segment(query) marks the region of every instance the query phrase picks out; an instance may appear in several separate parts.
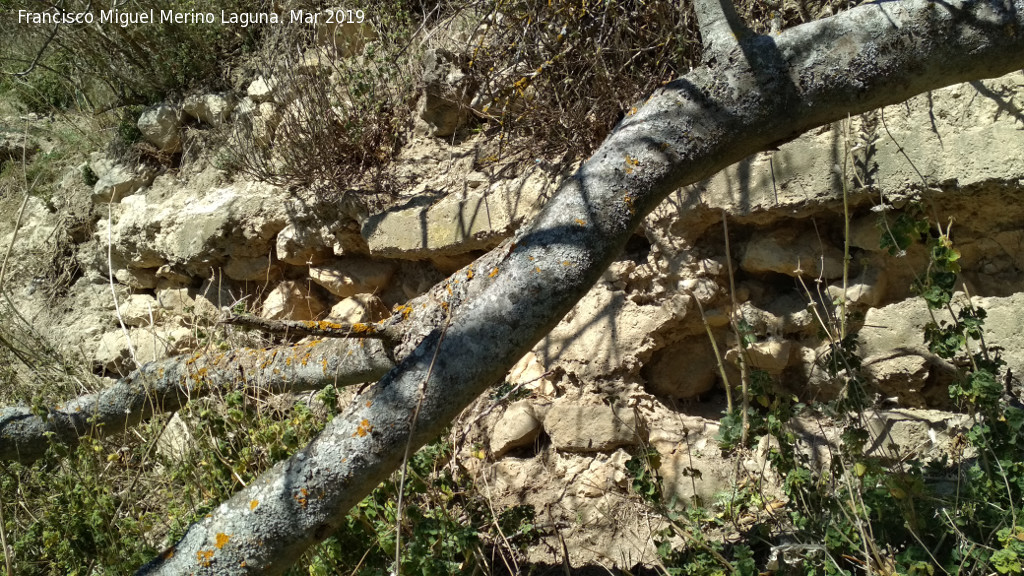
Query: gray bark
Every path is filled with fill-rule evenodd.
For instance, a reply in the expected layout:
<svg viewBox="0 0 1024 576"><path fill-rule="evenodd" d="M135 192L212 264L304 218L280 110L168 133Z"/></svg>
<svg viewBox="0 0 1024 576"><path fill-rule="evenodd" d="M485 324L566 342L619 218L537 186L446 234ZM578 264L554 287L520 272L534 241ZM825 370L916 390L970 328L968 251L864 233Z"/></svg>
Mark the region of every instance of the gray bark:
<svg viewBox="0 0 1024 576"><path fill-rule="evenodd" d="M306 548L332 534L352 507L399 466L408 441L415 449L439 434L471 400L502 377L585 294L623 247L640 220L670 193L746 157L822 124L897 102L924 91L964 81L996 76L1024 67L1024 0L930 2L910 0L863 5L831 18L806 24L772 37L743 35L731 47L718 44L706 65L658 90L638 113L626 118L594 155L563 184L535 220L513 239L454 275L413 305L413 316L420 315L421 341L413 330L399 351L400 363L339 416L307 447L272 469L193 526L176 545L139 571L143 574L279 574ZM421 403L416 428L411 430L412 414Z"/></svg>
<svg viewBox="0 0 1024 576"><path fill-rule="evenodd" d="M27 407L11 407L0 409L0 461L31 462L43 456L53 442L73 448L81 436L90 433L103 435L121 432L155 414L179 410L188 400L244 387L269 392L296 392L321 389L328 385L347 386L376 380L393 367L380 341L334 340L267 349L239 349L224 353L199 354L149 363L101 392L82 396L37 414Z"/></svg>

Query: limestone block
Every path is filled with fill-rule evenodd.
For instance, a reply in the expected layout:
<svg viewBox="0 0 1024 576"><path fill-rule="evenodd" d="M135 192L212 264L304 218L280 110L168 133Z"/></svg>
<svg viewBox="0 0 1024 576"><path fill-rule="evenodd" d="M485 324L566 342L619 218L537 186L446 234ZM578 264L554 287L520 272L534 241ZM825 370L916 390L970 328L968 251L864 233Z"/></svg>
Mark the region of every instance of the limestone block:
<svg viewBox="0 0 1024 576"><path fill-rule="evenodd" d="M145 363L171 357L185 350L195 342L190 330L180 326L149 329L139 328L131 328L126 335L124 331L120 329L106 333L101 337L93 358L94 363L110 373L126 374ZM132 358L132 349L136 354Z"/></svg>
<svg viewBox="0 0 1024 576"><path fill-rule="evenodd" d="M869 309L865 315L864 326L859 333L860 348L866 367L881 363L879 370L886 369L885 373L891 375L882 385L902 383L899 387L882 387L890 393L911 401L920 400L919 392L928 400L948 402L948 396L943 389L933 398L928 398L928 391L920 389L919 380L924 377L916 360L911 359L902 365L891 360L901 356L926 358L932 375L928 378L934 380L936 372L952 373L953 367L929 352L923 340L923 328L932 318L922 298L912 298L880 308ZM987 315L984 327L984 335L987 346L1001 346L1000 356L1014 375L1024 371L1024 292L1005 297L973 298L973 305L986 309ZM954 299L954 310L958 309L964 295L958 294ZM947 317L937 314L939 321ZM900 394L902 385L907 388ZM972 342L972 348L978 344Z"/></svg>
<svg viewBox="0 0 1024 576"><path fill-rule="evenodd" d="M125 198L115 218L111 232L112 252L116 263L119 259L131 267L148 268L164 262L172 263L158 272L158 276L185 285L191 285L193 278L207 278L233 258L265 258L273 250L276 235L286 225L289 215L288 199L277 187L253 182L239 181L223 186L215 173L203 172L185 185L166 174L156 178L146 194L139 194ZM106 219L101 219L97 226L96 265L105 271L107 243Z"/></svg>
<svg viewBox="0 0 1024 576"><path fill-rule="evenodd" d="M811 232L800 232L790 229L781 229L755 233L747 245L739 266L745 271L757 274L772 272L793 276L817 277L822 276L827 279L841 277L843 270L843 253L839 250Z"/></svg>
<svg viewBox="0 0 1024 576"><path fill-rule="evenodd" d="M224 275L233 280L242 281L270 282L280 277L281 273L280 265L273 261L269 255L251 258L237 256L230 259L223 267Z"/></svg>
<svg viewBox="0 0 1024 576"><path fill-rule="evenodd" d="M192 278L177 266L167 265L159 267L156 271L156 276L158 280L157 285L157 289L166 288L180 288L185 287L191 284Z"/></svg>
<svg viewBox="0 0 1024 576"><path fill-rule="evenodd" d="M888 276L883 271L876 267L868 268L848 285L845 291L846 298L850 303L874 307L880 306L885 301L886 291L888 287ZM842 299L844 291L841 283L830 285L827 289L828 296L836 302Z"/></svg>
<svg viewBox="0 0 1024 576"><path fill-rule="evenodd" d="M182 146L181 129L181 120L178 112L175 108L165 105L158 105L145 110L141 115L137 124L145 140L157 147L160 151L171 153L179 152Z"/></svg>
<svg viewBox="0 0 1024 576"><path fill-rule="evenodd" d="M851 190L851 201L863 194L872 198L901 196L924 179L930 185L953 181L962 190L989 181L1012 181L1024 178L1024 135L1017 116L1000 112L1005 100L990 95L1015 90L1024 77L1024 73L1017 71L1003 77L952 86L923 94L884 109L886 128L871 149L871 162L878 167L868 182L873 186ZM801 210L809 204L843 198L843 180L834 172L837 160L835 143L844 139L844 127L837 125L827 130L811 131L771 152L754 154L694 186L709 214L717 214L720 208L738 216ZM859 248L877 251L880 232L876 227L877 217L854 223L852 239ZM686 206L684 219L705 217ZM852 130L857 133L861 128L855 120Z"/></svg>
<svg viewBox="0 0 1024 576"><path fill-rule="evenodd" d="M151 289L156 288L158 281L156 274L156 270L150 269L140 269L129 267L116 270L114 274L116 280L120 283L134 289Z"/></svg>
<svg viewBox="0 0 1024 576"><path fill-rule="evenodd" d="M746 349L747 358L752 368L762 370L772 374L780 374L788 365L793 347L791 341L773 338L768 340L749 344ZM734 347L727 352L726 359L733 363L738 364L739 351Z"/></svg>
<svg viewBox="0 0 1024 576"><path fill-rule="evenodd" d="M511 450L532 445L539 435L542 427L534 412L533 408L527 400L520 400L509 406L492 428L489 441L492 455L496 458L500 458Z"/></svg>
<svg viewBox="0 0 1024 576"><path fill-rule="evenodd" d="M709 442L705 437L690 446L682 445L674 452L662 455L659 473L661 477L664 496L669 501L674 500L682 505L706 505L712 502L715 495L732 487L733 473L729 460L723 457L713 441Z"/></svg>
<svg viewBox="0 0 1024 576"><path fill-rule="evenodd" d="M229 93L211 93L187 97L183 104L182 111L192 117L206 124L213 126L218 126L226 122L235 106L234 97Z"/></svg>
<svg viewBox="0 0 1024 576"><path fill-rule="evenodd" d="M288 225L277 234L275 249L277 257L280 261L297 266L320 264L329 259L332 254L332 248L326 244L320 229L297 225L293 223Z"/></svg>
<svg viewBox="0 0 1024 576"><path fill-rule="evenodd" d="M167 423L156 442L156 449L163 456L175 461L183 460L195 449L196 444L188 427L176 412Z"/></svg>
<svg viewBox="0 0 1024 576"><path fill-rule="evenodd" d="M926 460L949 455L951 448L951 439L969 429L974 424L968 414L953 414L940 410L899 409L895 410L878 410L871 413L866 424L872 436L865 447L865 454L887 458L894 458L902 454L915 453ZM897 452L890 449L893 445L899 448Z"/></svg>
<svg viewBox="0 0 1024 576"><path fill-rule="evenodd" d="M679 282L677 286L678 290L686 294L691 294L699 300L702 305L706 306L712 303L715 299L724 294L722 287L715 280L708 278L689 278Z"/></svg>
<svg viewBox="0 0 1024 576"><path fill-rule="evenodd" d="M530 351L510 370L506 381L515 386L522 385L525 389L533 390L542 395L551 396L557 393L556 387L549 379L544 377L547 371L534 352Z"/></svg>
<svg viewBox="0 0 1024 576"><path fill-rule="evenodd" d="M92 196L93 203L119 202L124 198L131 195L148 186L152 183L156 172L148 168L135 168L120 164L111 164L104 172L94 186Z"/></svg>
<svg viewBox="0 0 1024 576"><path fill-rule="evenodd" d="M558 450L570 452L607 452L623 446L637 445L641 440L640 422L634 410L626 408L615 408L605 405L580 405L567 401L556 401L545 414L543 420L544 429L551 438L553 446Z"/></svg>
<svg viewBox="0 0 1024 576"><path fill-rule="evenodd" d="M126 301L119 303L121 317L126 325L135 327L146 326L160 322L164 318L165 309L160 307L155 297L145 294L132 294Z"/></svg>
<svg viewBox="0 0 1024 576"><path fill-rule="evenodd" d="M588 498L597 498L614 491L621 491L627 487L629 476L625 464L631 457L625 450L619 449L606 459L601 456L594 458L589 468L581 472L576 483L577 489L576 493L580 496Z"/></svg>
<svg viewBox="0 0 1024 576"><path fill-rule="evenodd" d="M419 108L419 117L427 123L430 135L443 138L452 136L470 117L470 105L474 89L471 77L462 70L464 58L445 49L428 50L423 59L424 72L421 80L426 86Z"/></svg>
<svg viewBox="0 0 1024 576"><path fill-rule="evenodd" d="M900 406L923 407L927 405L926 399L921 395L930 374L929 363L924 357L915 354L879 359L864 366L872 381L885 396L898 398Z"/></svg>
<svg viewBox="0 0 1024 576"><path fill-rule="evenodd" d="M388 316L389 312L387 308L379 298L372 294L357 294L339 302L331 308L329 317L348 324L376 322Z"/></svg>
<svg viewBox="0 0 1024 576"><path fill-rule="evenodd" d="M368 218L363 225L361 232L366 241L371 254L410 259L431 259L493 248L543 205L544 199L554 188L554 180L540 170L532 170L517 178L497 183L489 188L464 189L446 196L420 195L405 203Z"/></svg>
<svg viewBox="0 0 1024 576"><path fill-rule="evenodd" d="M156 299L158 306L169 314L181 316L191 314L195 309L195 299L188 288L165 288L156 291Z"/></svg>
<svg viewBox="0 0 1024 576"><path fill-rule="evenodd" d="M395 267L392 263L372 260L358 257L340 258L332 262L310 267L310 277L317 283L335 295L344 298L361 293L372 293L382 290L387 287L395 271Z"/></svg>
<svg viewBox="0 0 1024 576"><path fill-rule="evenodd" d="M314 320L319 318L327 311L327 307L305 282L293 281L284 281L279 284L267 295L264 301L261 316L270 319L293 320Z"/></svg>
<svg viewBox="0 0 1024 576"><path fill-rule="evenodd" d="M640 370L640 356L654 349L656 344L650 335L672 321L673 313L664 307L640 305L627 298L625 292L609 290L599 285L586 295L563 320L534 350L541 362L546 366L552 367L557 365L587 380L624 372L630 373Z"/></svg>
<svg viewBox="0 0 1024 576"><path fill-rule="evenodd" d="M266 103L274 100L279 87L279 82L275 79L270 79L260 76L247 87L246 94L253 102L260 103Z"/></svg>

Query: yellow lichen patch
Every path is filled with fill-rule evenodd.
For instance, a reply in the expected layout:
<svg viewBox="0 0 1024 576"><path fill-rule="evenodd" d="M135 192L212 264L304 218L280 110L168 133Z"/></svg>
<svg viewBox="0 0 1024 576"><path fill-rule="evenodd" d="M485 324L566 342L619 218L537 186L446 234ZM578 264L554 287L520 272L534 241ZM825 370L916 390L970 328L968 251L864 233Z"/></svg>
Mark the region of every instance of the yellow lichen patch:
<svg viewBox="0 0 1024 576"><path fill-rule="evenodd" d="M304 508L306 507L307 503L308 490L304 488L301 488L298 494L293 495L293 498L298 504Z"/></svg>
<svg viewBox="0 0 1024 576"><path fill-rule="evenodd" d="M312 329L329 330L340 330L345 327L340 324L328 321L305 321L303 324L308 328Z"/></svg>
<svg viewBox="0 0 1024 576"><path fill-rule="evenodd" d="M632 174L634 167L639 166L639 159L635 158L628 154L627 153L625 160L627 166L626 171L627 174Z"/></svg>
<svg viewBox="0 0 1024 576"><path fill-rule="evenodd" d="M474 274L472 268L468 268L466 273L467 277L467 279L472 279Z"/></svg>
<svg viewBox="0 0 1024 576"><path fill-rule="evenodd" d="M564 266L570 266L571 264L571 262L567 260L566 260L562 262L563 267Z"/></svg>
<svg viewBox="0 0 1024 576"><path fill-rule="evenodd" d="M372 407L373 403L373 401L372 400L368 400L365 404L366 407L368 408Z"/></svg>
<svg viewBox="0 0 1024 576"><path fill-rule="evenodd" d="M542 270L538 267L535 267L534 270L535 273L540 273L541 271Z"/></svg>
<svg viewBox="0 0 1024 576"><path fill-rule="evenodd" d="M453 292L450 284L445 286L446 289L448 294L451 295Z"/></svg>
<svg viewBox="0 0 1024 576"><path fill-rule="evenodd" d="M196 553L198 561L201 566L206 567L210 566L211 562L214 552L213 550L200 550Z"/></svg>
<svg viewBox="0 0 1024 576"><path fill-rule="evenodd" d="M216 548L221 549L230 541L230 536L224 533L216 533L216 540L215 544Z"/></svg>
<svg viewBox="0 0 1024 576"><path fill-rule="evenodd" d="M412 306L406 305L396 305L393 309L395 313L400 313L404 319L408 319L411 314L412 314L413 310Z"/></svg>
<svg viewBox="0 0 1024 576"><path fill-rule="evenodd" d="M631 107L630 111L626 114L630 116L631 116L636 114L638 110L637 107L633 106L635 107Z"/></svg>
<svg viewBox="0 0 1024 576"><path fill-rule="evenodd" d="M498 274L500 268L496 267L489 273L488 277L493 278Z"/></svg>
<svg viewBox="0 0 1024 576"><path fill-rule="evenodd" d="M259 500L253 499L255 500L251 500L249 504L250 510L254 510L259 504Z"/></svg>
<svg viewBox="0 0 1024 576"><path fill-rule="evenodd" d="M352 325L352 330L354 333L361 334L363 333L370 334L374 333L375 328L372 324L366 323L356 323Z"/></svg>
<svg viewBox="0 0 1024 576"><path fill-rule="evenodd" d="M578 218L574 220L579 226L584 227L586 226L586 222L583 220Z"/></svg>
<svg viewBox="0 0 1024 576"><path fill-rule="evenodd" d="M322 367L324 372L326 373L328 369L328 361L326 356L325 355L322 359Z"/></svg>
<svg viewBox="0 0 1024 576"><path fill-rule="evenodd" d="M363 419L357 427L356 431L352 436L364 437L368 434L371 433L374 427L370 423L368 419Z"/></svg>

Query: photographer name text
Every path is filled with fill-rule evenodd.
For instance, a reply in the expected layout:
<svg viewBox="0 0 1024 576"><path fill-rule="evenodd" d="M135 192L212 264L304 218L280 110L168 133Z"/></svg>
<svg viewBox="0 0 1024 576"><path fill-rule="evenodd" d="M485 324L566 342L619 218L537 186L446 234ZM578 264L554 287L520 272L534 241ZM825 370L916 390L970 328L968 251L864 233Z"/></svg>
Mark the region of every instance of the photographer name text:
<svg viewBox="0 0 1024 576"><path fill-rule="evenodd" d="M211 12L182 12L171 10L154 10L133 12L110 9L96 12L71 12L49 11L35 12L23 10L18 10L18 23L23 24L114 24L124 27L143 24L215 24L245 27L254 24L266 24L297 23L313 25L326 24L359 24L365 21L366 15L363 10L349 10L343 9L318 12L303 10L292 10L285 14L280 15L274 12L233 12L221 11L219 15Z"/></svg>

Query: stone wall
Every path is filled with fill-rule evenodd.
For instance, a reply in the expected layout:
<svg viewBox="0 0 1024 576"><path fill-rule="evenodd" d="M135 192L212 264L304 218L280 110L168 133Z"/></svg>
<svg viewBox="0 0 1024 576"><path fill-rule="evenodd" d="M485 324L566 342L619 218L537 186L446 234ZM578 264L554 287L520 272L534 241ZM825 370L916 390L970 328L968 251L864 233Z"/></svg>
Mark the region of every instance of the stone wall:
<svg viewBox="0 0 1024 576"><path fill-rule="evenodd" d="M834 125L738 163L707 181L673 195L655 211L590 293L509 373L508 382L530 391L529 397L498 408L482 398L467 416L460 457L498 505L533 504L545 524L558 527L575 560L631 564L652 559L651 526L641 505L629 498L625 463L634 447L647 444L659 450L666 494L681 501L712 498L746 470L763 471L768 442L741 458L724 456L714 440L725 399L715 347L732 382L738 381L736 342L728 321L738 313L754 331L749 362L771 374L777 386L811 404L833 398L839 390L815 365L824 348L822 334L845 292L875 397L879 433L918 451L940 451L962 417L952 413L947 390L952 367L926 350L921 333L929 313L909 287L928 262L921 246L895 258L880 248L884 218L894 218L913 199L920 198L930 221L949 228L963 259L962 291L988 310L985 341L1001 347L1012 374L1023 372L1024 280L1024 118L1017 103L1024 73L995 80L956 86ZM232 179L214 168L174 176L118 164L97 153L89 166L100 179L89 193L74 177L65 180L72 210L91 215L85 232L67 233L82 273L50 317L64 346L84 352L105 375L125 374L143 361L185 352L202 343L198 331L236 303L272 319L376 320L510 235L542 205L560 178L540 164L512 177L496 178L474 169L480 136L451 144L436 129L421 131L400 154L393 168L408 183L391 207L371 215L345 197L331 198ZM211 95L144 115L146 137L173 147L173 132L221 123L274 101L273 83L260 79L235 106L231 96ZM838 433L826 423L807 423L800 447L818 459ZM28 216L36 229L56 230L62 215L32 204ZM538 546L533 553L537 561L555 561L551 546ZM49 305L26 289L21 300L38 309ZM844 244L848 238L851 258L844 292ZM844 189L849 206L850 232L844 232ZM432 117L427 93L419 114ZM729 226L728 251L722 220Z"/></svg>

